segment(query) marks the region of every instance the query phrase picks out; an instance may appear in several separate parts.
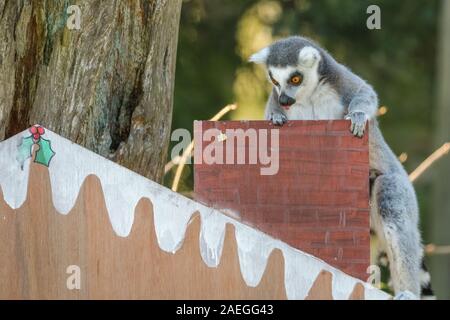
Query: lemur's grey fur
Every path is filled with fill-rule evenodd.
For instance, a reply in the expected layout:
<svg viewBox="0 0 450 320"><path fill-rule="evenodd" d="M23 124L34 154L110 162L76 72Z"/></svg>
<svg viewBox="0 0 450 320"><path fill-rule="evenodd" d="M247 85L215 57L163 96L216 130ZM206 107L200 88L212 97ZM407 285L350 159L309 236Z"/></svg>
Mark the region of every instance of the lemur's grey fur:
<svg viewBox="0 0 450 320"><path fill-rule="evenodd" d="M350 130L356 136L361 137L369 121L369 142L371 177L371 227L376 232L382 247L387 252L394 290L399 298L408 297L408 291L418 297L421 292L421 271L423 252L420 233L418 228L419 212L415 192L406 172L383 138L376 119L378 107L378 98L372 87L346 67L339 63L327 52L311 40L301 37L290 37L276 42L252 56L249 61L263 64L268 68L270 80L275 84L267 104L265 118L280 126L288 120L350 119ZM291 82L293 71L302 74L303 78L301 85L295 85ZM285 110L280 106L281 96L288 97L294 102L291 106L285 105ZM422 283L425 288L430 283Z"/></svg>

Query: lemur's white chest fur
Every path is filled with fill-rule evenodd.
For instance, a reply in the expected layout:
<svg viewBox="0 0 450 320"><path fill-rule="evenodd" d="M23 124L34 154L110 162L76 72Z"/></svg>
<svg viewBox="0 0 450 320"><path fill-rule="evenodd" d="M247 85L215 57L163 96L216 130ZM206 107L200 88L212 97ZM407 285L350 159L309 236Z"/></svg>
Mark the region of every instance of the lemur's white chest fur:
<svg viewBox="0 0 450 320"><path fill-rule="evenodd" d="M340 98L336 91L329 85L325 83L326 84L319 84L311 95L311 96L303 100L298 101L287 110L284 111L289 120L317 120L340 119L344 119L345 107L342 103Z"/></svg>

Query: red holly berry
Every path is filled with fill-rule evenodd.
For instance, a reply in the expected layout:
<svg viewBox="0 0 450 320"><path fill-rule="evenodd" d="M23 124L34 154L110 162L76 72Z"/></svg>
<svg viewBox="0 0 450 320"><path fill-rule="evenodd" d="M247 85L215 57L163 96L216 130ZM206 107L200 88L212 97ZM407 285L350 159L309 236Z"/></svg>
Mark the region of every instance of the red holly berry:
<svg viewBox="0 0 450 320"><path fill-rule="evenodd" d="M36 126L33 126L28 130L32 133L34 140L39 140L41 135L43 135L45 133L45 129L42 127L38 125L34 125Z"/></svg>

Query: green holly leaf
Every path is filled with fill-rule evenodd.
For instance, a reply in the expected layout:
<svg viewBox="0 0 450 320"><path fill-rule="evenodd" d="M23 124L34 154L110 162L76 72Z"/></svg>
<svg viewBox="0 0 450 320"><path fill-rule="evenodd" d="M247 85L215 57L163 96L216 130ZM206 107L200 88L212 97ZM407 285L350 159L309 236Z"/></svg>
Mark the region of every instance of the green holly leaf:
<svg viewBox="0 0 450 320"><path fill-rule="evenodd" d="M18 150L19 148L18 153L16 158L17 160L20 164L21 168L23 168L23 165L26 160L32 157L32 148L34 143L32 135L28 137L24 137L22 140L22 143L19 145Z"/></svg>
<svg viewBox="0 0 450 320"><path fill-rule="evenodd" d="M44 139L41 137L38 142L39 148L39 149L36 154L36 156L34 162L39 163L48 167L50 163L51 160L55 154L51 147L51 142L48 140Z"/></svg>

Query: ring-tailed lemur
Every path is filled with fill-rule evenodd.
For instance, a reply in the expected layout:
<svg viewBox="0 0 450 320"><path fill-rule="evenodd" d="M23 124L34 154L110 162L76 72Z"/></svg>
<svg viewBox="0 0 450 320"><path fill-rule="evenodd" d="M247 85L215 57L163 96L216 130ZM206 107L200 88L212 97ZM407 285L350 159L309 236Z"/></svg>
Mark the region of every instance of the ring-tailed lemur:
<svg viewBox="0 0 450 320"><path fill-rule="evenodd" d="M359 138L364 134L367 122L369 122L369 141L371 193L371 227L376 233L388 256L393 286L398 298L417 297L421 294L421 287L427 287L429 282L420 284L423 278L422 269L423 250L418 226L419 212L415 192L406 172L383 138L376 119L379 99L371 86L333 58L330 54L312 41L302 37L290 37L278 41L251 56L250 61L267 66L269 80L274 86L266 106L265 117L277 125L282 125L288 120L307 120L346 119L350 120L350 131Z"/></svg>

